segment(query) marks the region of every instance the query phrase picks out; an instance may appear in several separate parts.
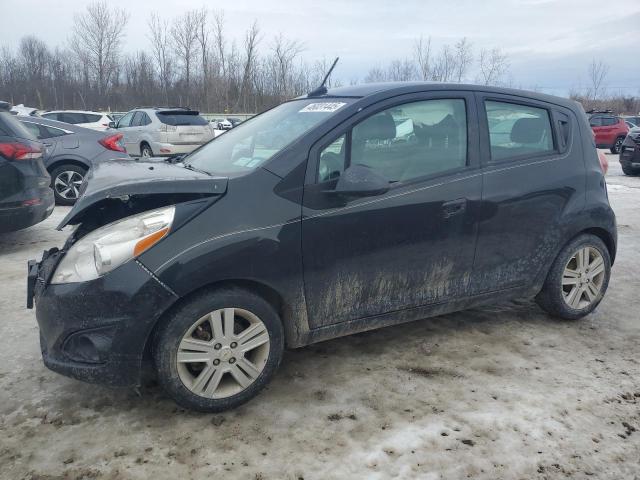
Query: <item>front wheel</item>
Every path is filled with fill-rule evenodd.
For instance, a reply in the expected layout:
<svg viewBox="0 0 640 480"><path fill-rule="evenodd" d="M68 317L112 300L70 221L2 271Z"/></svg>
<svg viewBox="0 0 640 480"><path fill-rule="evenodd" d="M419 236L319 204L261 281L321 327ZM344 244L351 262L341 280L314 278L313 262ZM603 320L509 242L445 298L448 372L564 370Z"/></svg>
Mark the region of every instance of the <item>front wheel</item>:
<svg viewBox="0 0 640 480"><path fill-rule="evenodd" d="M262 298L248 291L233 288L214 291L206 291L196 296L176 310L160 329L155 339L153 354L159 381L165 390L177 403L186 408L204 412L218 412L237 407L254 397L272 378L282 358L284 343L283 329L279 317L271 305Z"/></svg>
<svg viewBox="0 0 640 480"><path fill-rule="evenodd" d="M617 154L620 152L622 145L624 141L624 137L618 137L615 141L613 146L612 146L610 150L612 154Z"/></svg>
<svg viewBox="0 0 640 480"><path fill-rule="evenodd" d="M622 165L622 170L625 175L632 176L637 176L640 172L640 170L637 170L630 167L628 167L623 164Z"/></svg>
<svg viewBox="0 0 640 480"><path fill-rule="evenodd" d="M611 261L608 249L600 238L590 234L582 234L573 240L566 246L561 251L551 267L541 291L536 298L537 303L546 311L552 315L560 318L573 320L580 318L592 312L602 300L608 286L611 268Z"/></svg>

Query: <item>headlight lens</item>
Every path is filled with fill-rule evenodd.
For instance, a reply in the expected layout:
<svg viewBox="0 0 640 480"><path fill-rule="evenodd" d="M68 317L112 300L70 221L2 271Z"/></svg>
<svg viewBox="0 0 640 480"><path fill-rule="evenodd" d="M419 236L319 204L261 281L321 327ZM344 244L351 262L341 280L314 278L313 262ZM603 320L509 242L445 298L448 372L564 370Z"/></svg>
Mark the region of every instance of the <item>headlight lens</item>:
<svg viewBox="0 0 640 480"><path fill-rule="evenodd" d="M175 206L170 206L136 215L114 222L95 230L79 240L69 249L59 264L52 278L51 283L58 284L87 281L95 279L105 274L144 252L168 234L174 218Z"/></svg>

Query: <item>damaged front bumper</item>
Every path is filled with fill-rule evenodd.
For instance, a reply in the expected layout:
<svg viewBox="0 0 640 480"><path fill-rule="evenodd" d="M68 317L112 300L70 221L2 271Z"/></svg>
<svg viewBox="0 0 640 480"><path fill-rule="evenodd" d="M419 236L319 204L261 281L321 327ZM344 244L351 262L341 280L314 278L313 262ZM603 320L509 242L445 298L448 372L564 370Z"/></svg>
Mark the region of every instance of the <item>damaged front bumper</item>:
<svg viewBox="0 0 640 480"><path fill-rule="evenodd" d="M136 385L141 384L144 356L148 339L157 320L177 298L175 294L152 275L146 268L136 261L130 261L106 275L88 282L61 284L49 284L50 279L62 255L56 248L45 252L41 262L29 261L28 292L27 306L35 299L36 315L40 331L41 350L45 365L53 371L84 381L115 386Z"/></svg>

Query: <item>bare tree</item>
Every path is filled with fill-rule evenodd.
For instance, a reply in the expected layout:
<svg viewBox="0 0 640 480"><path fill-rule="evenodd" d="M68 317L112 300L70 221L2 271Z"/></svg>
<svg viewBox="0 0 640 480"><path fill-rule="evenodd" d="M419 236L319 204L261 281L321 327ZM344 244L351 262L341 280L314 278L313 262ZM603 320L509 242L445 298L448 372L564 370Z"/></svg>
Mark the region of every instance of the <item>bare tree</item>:
<svg viewBox="0 0 640 480"><path fill-rule="evenodd" d="M450 46L449 45L445 45L436 59L432 72L432 80L444 82L448 82L452 80L457 67L456 66L456 58Z"/></svg>
<svg viewBox="0 0 640 480"><path fill-rule="evenodd" d="M245 98L247 89L255 67L257 52L257 47L259 40L259 28L256 20L245 34L245 40L244 45L245 49L244 66L241 84L240 86L238 98L234 107L235 111L242 102L242 109L245 110L246 106Z"/></svg>
<svg viewBox="0 0 640 480"><path fill-rule="evenodd" d="M480 80L485 85L493 85L497 84L502 76L507 72L509 65L508 56L499 48L494 48L490 50L482 48L479 58Z"/></svg>
<svg viewBox="0 0 640 480"><path fill-rule="evenodd" d="M209 22L209 13L206 7L204 7L195 12L197 29L196 27L196 38L199 46L201 63L202 86L203 96L208 108L209 94L208 96L209 78L209 61L210 54L209 50L211 33Z"/></svg>
<svg viewBox="0 0 640 480"><path fill-rule="evenodd" d="M593 100L599 99L605 94L605 83L609 70L609 65L605 63L601 60L597 61L593 59L589 66L588 71L590 85L588 95Z"/></svg>
<svg viewBox="0 0 640 480"><path fill-rule="evenodd" d="M407 59L403 60L395 60L390 63L386 75L386 79L390 81L408 81L414 79L416 75L415 67L411 61Z"/></svg>
<svg viewBox="0 0 640 480"><path fill-rule="evenodd" d="M168 94L172 76L172 56L170 32L169 22L160 18L157 13L152 13L147 24L150 32L148 37L151 43L153 56L157 69L158 76L165 104L169 104Z"/></svg>
<svg viewBox="0 0 640 480"><path fill-rule="evenodd" d="M98 96L104 96L118 66L121 43L129 17L128 13L109 4L104 0L89 3L85 12L74 16L74 23L71 47L80 60L84 64L87 80L91 77L95 77Z"/></svg>
<svg viewBox="0 0 640 480"><path fill-rule="evenodd" d="M192 70L192 64L198 48L197 40L198 12L192 10L185 13L174 20L171 31L176 58L181 62L183 70L185 85L185 99L188 105L190 98L190 94Z"/></svg>
<svg viewBox="0 0 640 480"><path fill-rule="evenodd" d="M472 46L465 36L461 40L456 43L454 47L455 63L454 79L459 83L463 81L473 61Z"/></svg>
<svg viewBox="0 0 640 480"><path fill-rule="evenodd" d="M421 36L416 42L414 46L414 55L417 63L420 76L422 80L431 80L432 76L431 51L431 36L426 40Z"/></svg>
<svg viewBox="0 0 640 480"><path fill-rule="evenodd" d="M292 69L295 58L302 52L303 48L302 44L298 41L286 39L281 33L274 38L272 49L272 66L275 83L275 93L281 100L285 98L290 91L289 89Z"/></svg>

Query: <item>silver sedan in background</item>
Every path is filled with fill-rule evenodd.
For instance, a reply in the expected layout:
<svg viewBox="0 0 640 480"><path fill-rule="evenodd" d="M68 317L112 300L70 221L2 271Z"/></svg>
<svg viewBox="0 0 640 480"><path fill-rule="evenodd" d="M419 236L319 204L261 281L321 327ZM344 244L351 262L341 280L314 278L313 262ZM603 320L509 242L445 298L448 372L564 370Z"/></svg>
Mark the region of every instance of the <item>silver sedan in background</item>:
<svg viewBox="0 0 640 480"><path fill-rule="evenodd" d="M132 160L126 151L121 133L110 131L101 132L65 123L32 116L17 116L18 120L39 140L46 145L48 155L45 158L45 165L51 177L56 203L60 205L73 205L79 196L79 189L89 168L95 163L107 160L120 159Z"/></svg>

